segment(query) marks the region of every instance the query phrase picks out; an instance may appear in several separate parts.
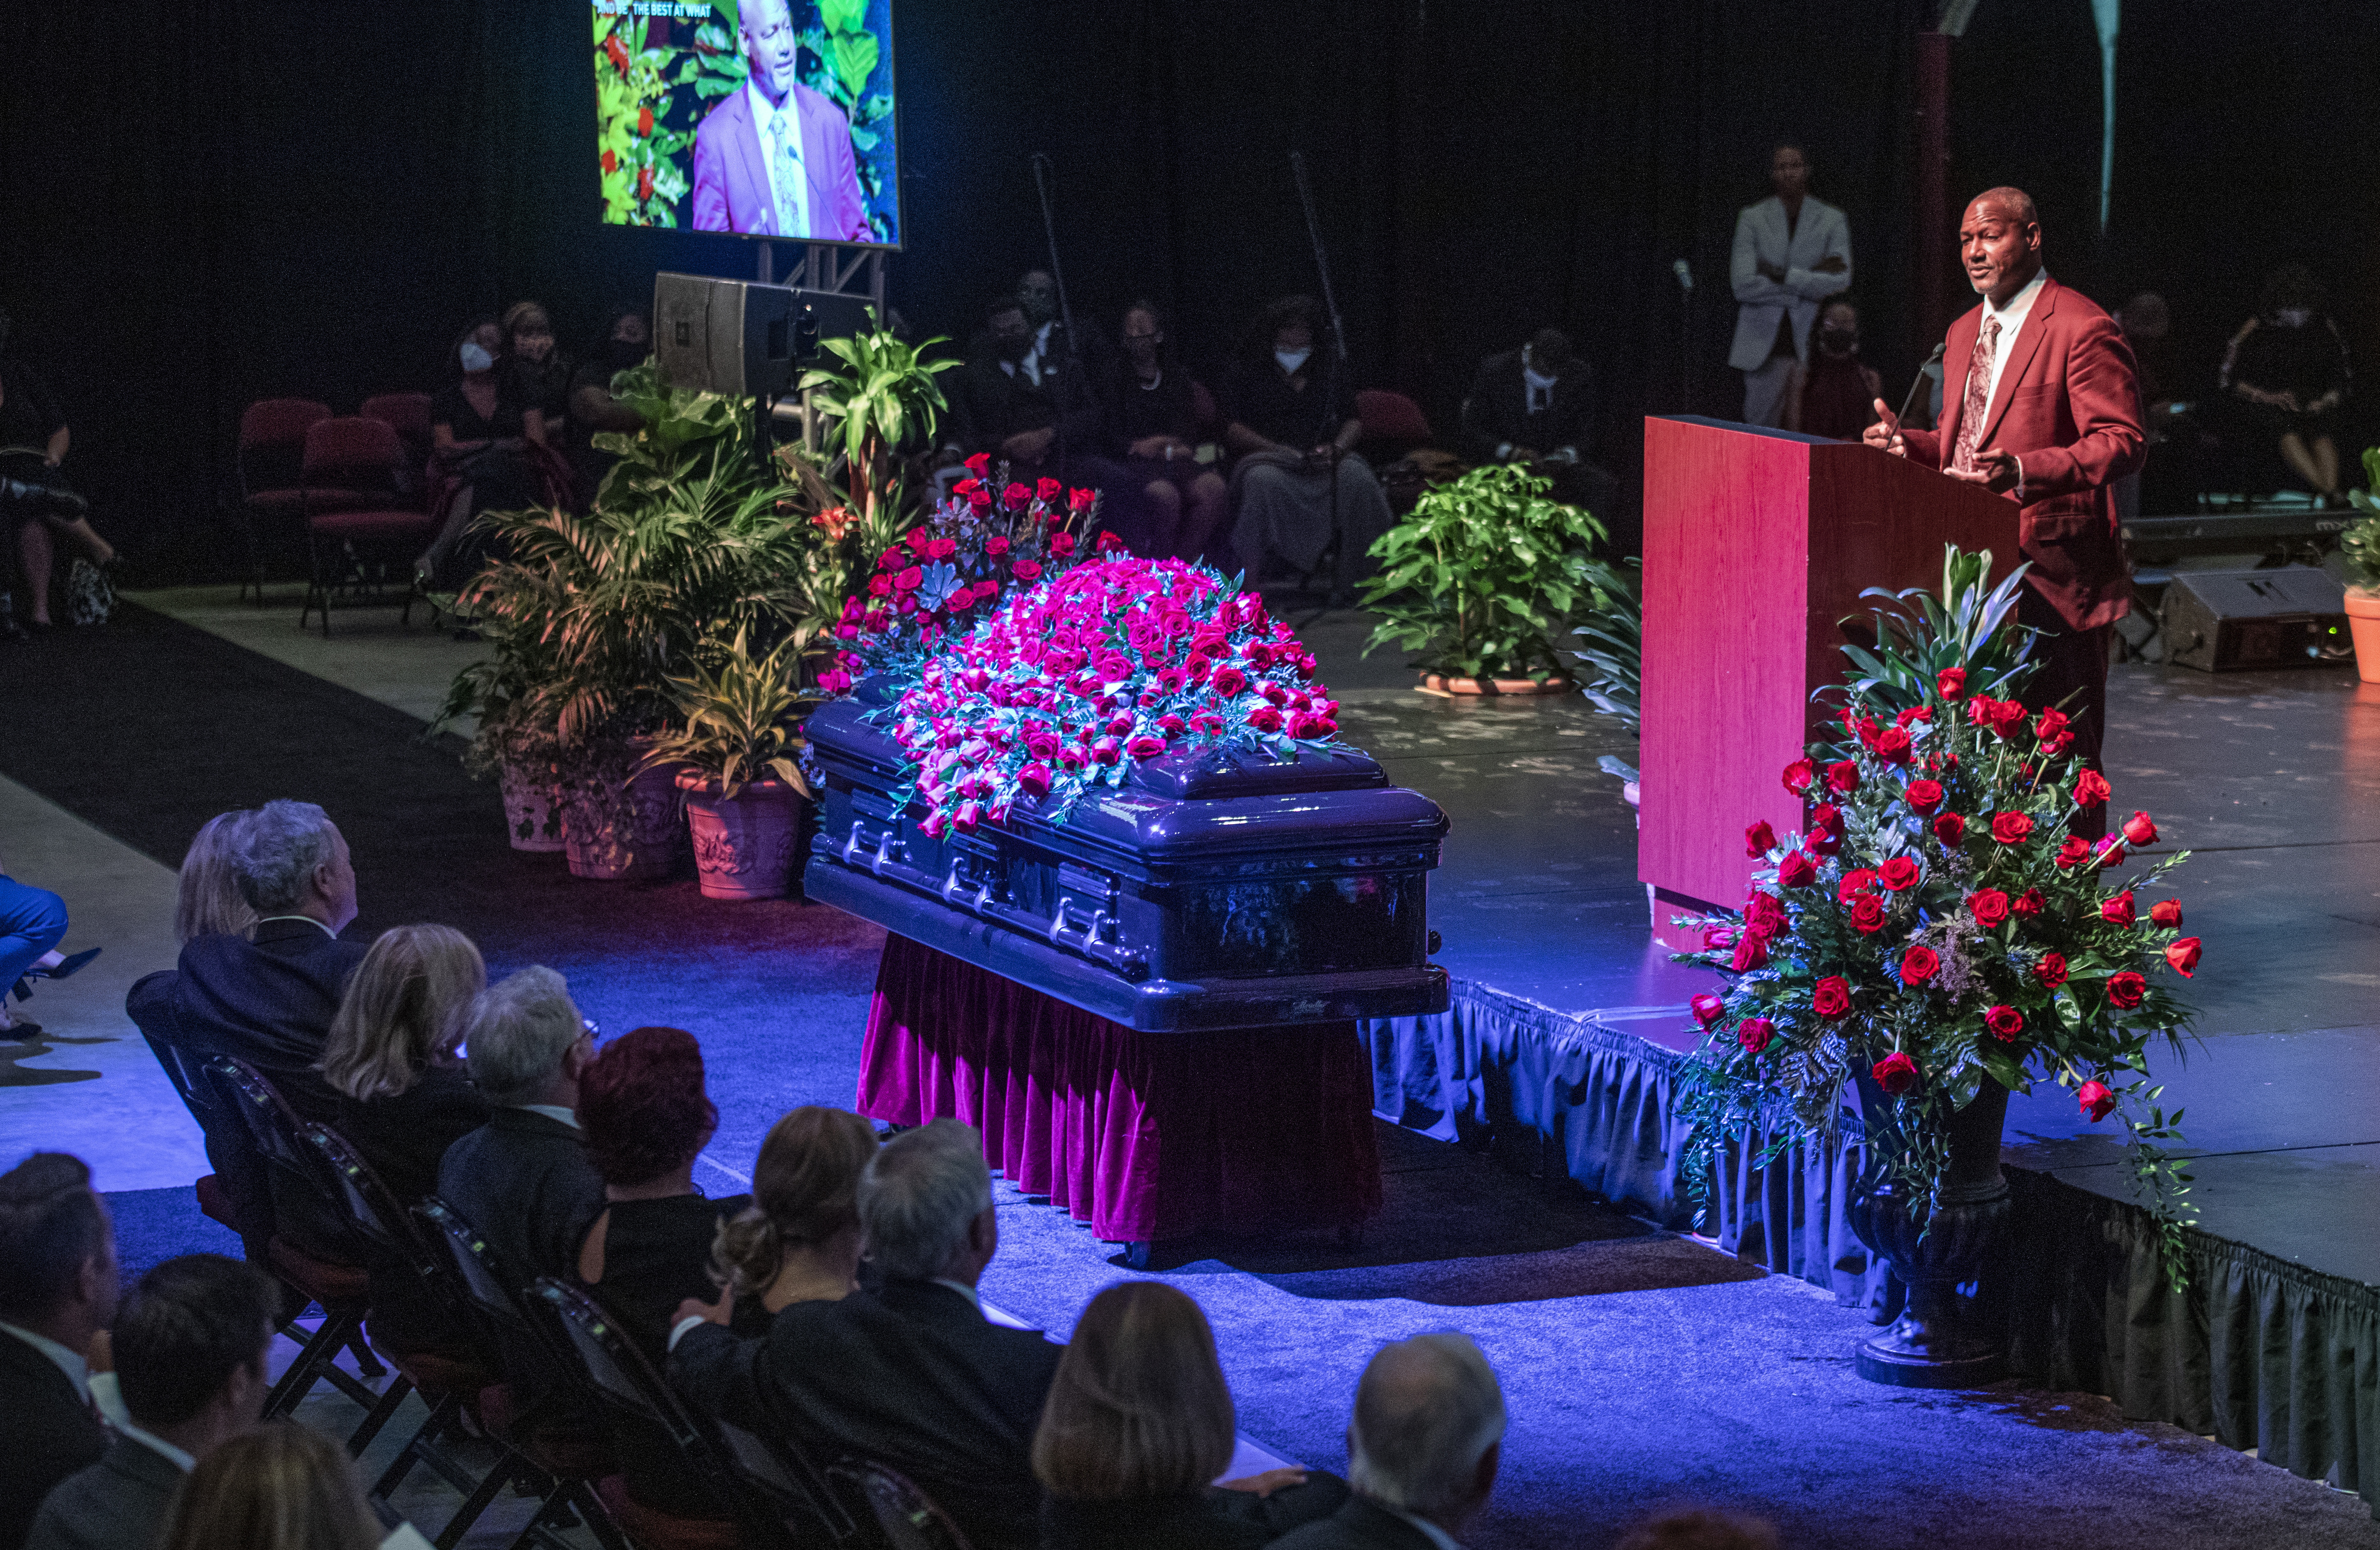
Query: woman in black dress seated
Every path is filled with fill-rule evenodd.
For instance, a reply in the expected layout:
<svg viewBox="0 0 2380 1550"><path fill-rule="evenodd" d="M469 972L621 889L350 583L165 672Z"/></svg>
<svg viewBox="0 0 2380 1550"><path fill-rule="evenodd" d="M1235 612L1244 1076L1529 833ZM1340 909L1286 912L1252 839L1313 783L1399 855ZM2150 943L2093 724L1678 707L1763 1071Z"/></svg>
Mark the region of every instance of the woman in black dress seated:
<svg viewBox="0 0 2380 1550"><path fill-rule="evenodd" d="M2291 264L2274 271L2265 283L2257 315L2247 321L2230 341L2221 371L2221 384L2252 429L2277 448L2282 459L2313 493L2319 505L2340 505L2340 461L2336 440L2339 409L2352 388L2349 349L2336 321L2325 310L2321 284L2305 266Z"/></svg>
<svg viewBox="0 0 2380 1550"><path fill-rule="evenodd" d="M436 589L454 590L468 583L490 556L484 536L469 532L470 519L484 510L525 510L544 499L544 479L528 449L548 444L544 410L525 397L521 377L504 355L504 333L495 319L482 319L457 338L452 361L458 376L431 398L432 474L454 482L454 494L445 503L439 531L415 568Z"/></svg>
<svg viewBox="0 0 2380 1550"><path fill-rule="evenodd" d="M870 1122L852 1112L807 1105L788 1112L769 1132L754 1168L752 1204L735 1217L722 1220L712 1252L712 1278L735 1296L733 1324L752 1334L764 1332L767 1320L795 1302L839 1300L856 1289L861 1249L856 1193L857 1181L879 1144Z"/></svg>
<svg viewBox="0 0 2380 1550"><path fill-rule="evenodd" d="M663 1364L670 1320L681 1301L715 1295L710 1255L722 1222L746 1209L751 1198L705 1199L691 1181L695 1161L715 1130L718 1111L706 1096L701 1051L692 1034L663 1026L634 1029L604 1047L581 1072L577 1117L585 1132L589 1158L605 1183L606 1207L590 1227L578 1257L578 1276L658 1368ZM713 1492L683 1470L669 1439L645 1427L622 1423L613 1433L630 1500L637 1507L683 1519L716 1520L721 1512Z"/></svg>
<svg viewBox="0 0 2380 1550"><path fill-rule="evenodd" d="M1193 384L1169 341L1155 305L1142 300L1126 309L1121 333L1124 353L1107 391L1111 454L1122 459L1128 476L1126 502L1140 531L1125 535L1135 551L1148 557L1194 560L1216 541L1228 509L1228 489L1220 475L1194 458L1200 430Z"/></svg>
<svg viewBox="0 0 2380 1550"><path fill-rule="evenodd" d="M1108 1287L1092 1300L1078 1323L1056 1373L1031 1452L1033 1471L1044 1489L1041 1550L1091 1550L1125 1544L1146 1550L1232 1550L1263 1545L1303 1524L1330 1515L1348 1498L1344 1483L1324 1472L1284 1468L1213 1485L1233 1457L1236 1440L1233 1405L1218 1360L1210 1326L1192 1298L1161 1281L1130 1281Z"/></svg>
<svg viewBox="0 0 2380 1550"><path fill-rule="evenodd" d="M435 1193L438 1167L449 1144L486 1122L492 1111L455 1053L460 1035L460 1015L487 982L481 954L464 934L446 926L425 924L394 927L378 937L350 981L326 1037L322 1068L327 1084L341 1095L335 1126L404 1207ZM371 1287L370 1338L402 1351L445 1350L460 1343L447 1313L403 1262L367 1251Z"/></svg>

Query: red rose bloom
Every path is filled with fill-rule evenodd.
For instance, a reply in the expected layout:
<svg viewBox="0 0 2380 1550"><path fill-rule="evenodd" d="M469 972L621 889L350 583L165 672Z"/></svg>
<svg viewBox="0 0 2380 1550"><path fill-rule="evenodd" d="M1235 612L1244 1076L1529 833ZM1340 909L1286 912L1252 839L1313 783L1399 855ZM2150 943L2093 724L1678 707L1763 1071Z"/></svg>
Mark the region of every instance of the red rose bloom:
<svg viewBox="0 0 2380 1550"><path fill-rule="evenodd" d="M978 479L988 478L990 471L991 459L989 454L978 453L965 459L964 464Z"/></svg>
<svg viewBox="0 0 2380 1550"><path fill-rule="evenodd" d="M2010 909L2014 914L2025 917L2034 917L2042 914L2046 908L2046 902L2037 889L2028 889L2023 894L2011 902Z"/></svg>
<svg viewBox="0 0 2380 1550"><path fill-rule="evenodd" d="M1934 951L1922 945L1910 947L1901 959L1899 973L1904 984L1913 987L1928 983L1939 969L1939 957Z"/></svg>
<svg viewBox="0 0 2380 1550"><path fill-rule="evenodd" d="M1767 853L1777 847L1777 840L1772 826L1766 820L1759 820L1746 827L1745 833L1748 857L1757 859L1765 857Z"/></svg>
<svg viewBox="0 0 2380 1550"><path fill-rule="evenodd" d="M1905 856L1895 856L1884 862L1878 870L1878 879L1884 888L1896 892L1904 890L1915 885L1920 879L1920 869L1915 862Z"/></svg>
<svg viewBox="0 0 2380 1550"><path fill-rule="evenodd" d="M1035 490L1035 499L1044 503L1054 501L1063 488L1060 480L1046 476L1038 479Z"/></svg>
<svg viewBox="0 0 2380 1550"><path fill-rule="evenodd" d="M2120 893L2108 897L2102 902L2100 911L2103 920L2121 926L2130 927L2135 923L2134 895L2128 890Z"/></svg>
<svg viewBox="0 0 2380 1550"><path fill-rule="evenodd" d="M1087 510L1097 501L1097 490L1088 489L1075 489L1070 492L1068 502L1070 511L1078 514Z"/></svg>
<svg viewBox="0 0 2380 1550"><path fill-rule="evenodd" d="M1945 846L1957 846L1962 842L1965 825L1964 817L1954 812L1945 812L1936 817L1932 827L1937 841Z"/></svg>
<svg viewBox="0 0 2380 1550"><path fill-rule="evenodd" d="M1732 960L1732 971L1739 974L1751 972L1766 965L1768 957L1766 939L1757 934L1746 934L1736 943Z"/></svg>
<svg viewBox="0 0 2380 1550"><path fill-rule="evenodd" d="M1861 784L1857 765L1851 761L1843 760L1829 765L1826 773L1827 785L1836 793L1847 795L1856 792Z"/></svg>
<svg viewBox="0 0 2380 1550"><path fill-rule="evenodd" d="M1774 1024L1767 1018L1755 1017L1745 1020L1739 1027L1737 1036L1739 1044L1748 1052L1756 1055L1764 1051L1774 1036Z"/></svg>
<svg viewBox="0 0 2380 1550"><path fill-rule="evenodd" d="M1807 886L1816 878L1816 867L1814 859L1804 853L1797 850L1786 854L1779 865L1779 885L1787 888L1799 888Z"/></svg>
<svg viewBox="0 0 2380 1550"><path fill-rule="evenodd" d="M647 166L639 170L637 181L637 196L639 201L650 201L654 189L654 173L652 167Z"/></svg>
<svg viewBox="0 0 2380 1550"><path fill-rule="evenodd" d="M1806 757L1789 764L1783 770L1782 781L1784 787L1791 794L1801 795L1808 792L1815 778L1814 762Z"/></svg>
<svg viewBox="0 0 2380 1550"><path fill-rule="evenodd" d="M1853 927L1864 934L1873 934L1880 930L1886 923L1887 914L1883 901L1875 894L1863 894L1853 902L1849 919Z"/></svg>
<svg viewBox="0 0 2380 1550"><path fill-rule="evenodd" d="M2117 1097L2105 1084L2095 1080L2084 1082L2077 1091L2080 1110L2095 1123L2103 1120L2116 1107Z"/></svg>
<svg viewBox="0 0 2380 1550"><path fill-rule="evenodd" d="M2121 826L2121 832L2123 839L2135 846L2147 846L2155 843L2158 836L2155 825L2148 813L2137 811Z"/></svg>
<svg viewBox="0 0 2380 1550"><path fill-rule="evenodd" d="M2100 867L2119 866L2123 863L2128 854L2123 842L2112 837L2107 837L2100 841L2093 854L2092 865Z"/></svg>
<svg viewBox="0 0 2380 1550"><path fill-rule="evenodd" d="M2072 797L2077 806L2095 807L2104 803L2112 793L2112 788L2104 776L2095 770L2084 769L2076 779Z"/></svg>
<svg viewBox="0 0 2380 1550"><path fill-rule="evenodd" d="M1269 705L1259 705L1249 711L1246 719L1247 724L1261 732L1271 733L1280 731L1283 724L1283 717L1278 709Z"/></svg>
<svg viewBox="0 0 2380 1550"><path fill-rule="evenodd" d="M2068 962L2063 955L2054 951L2045 952L2034 969L2035 980L2046 988L2054 990L2066 982L2069 973Z"/></svg>
<svg viewBox="0 0 2380 1550"><path fill-rule="evenodd" d="M1872 1069L1872 1077L1882 1090L1888 1095L1898 1096L1910 1091L1916 1084L1918 1072L1913 1060L1905 1053L1895 1051L1876 1063Z"/></svg>
<svg viewBox="0 0 2380 1550"><path fill-rule="evenodd" d="M2090 858L2090 847L2087 842L2077 836L2070 836L2062 842L2055 859L2056 865L2062 868L2070 868L2082 864Z"/></svg>
<svg viewBox="0 0 2380 1550"><path fill-rule="evenodd" d="M1701 993L1692 998L1690 1003L1691 1011L1696 1022L1706 1031L1724 1014L1724 1003L1721 998L1714 994Z"/></svg>
<svg viewBox="0 0 2380 1550"><path fill-rule="evenodd" d="M1985 1013L1985 1024L1993 1035L2003 1041L2012 1041L2025 1027L2023 1016L2013 1006L1998 1004L1988 1008Z"/></svg>
<svg viewBox="0 0 2380 1550"><path fill-rule="evenodd" d="M614 173L619 165L616 151L607 149L602 152L601 161L602 171L607 175Z"/></svg>
<svg viewBox="0 0 2380 1550"><path fill-rule="evenodd" d="M1784 928L1787 917L1782 902L1776 895L1755 890L1748 897L1745 911L1745 929L1772 937Z"/></svg>
<svg viewBox="0 0 2380 1550"><path fill-rule="evenodd" d="M2023 842L2033 833L2034 820L2027 815L2020 812L2003 811L1995 816L1991 828L1994 841L2005 845L2014 845Z"/></svg>
<svg viewBox="0 0 2380 1550"><path fill-rule="evenodd" d="M2151 906L2150 916L2153 925L2162 928L2179 928L2183 923L2183 913L2179 899L2169 899L2156 902Z"/></svg>
<svg viewBox="0 0 2380 1550"><path fill-rule="evenodd" d="M1705 927L1703 940L1706 951L1723 951L1732 948L1737 938L1737 931L1730 926L1715 925Z"/></svg>
<svg viewBox="0 0 2380 1550"><path fill-rule="evenodd" d="M894 589L901 591L915 591L922 583L922 569L913 564L897 573L893 579Z"/></svg>
<svg viewBox="0 0 2380 1550"><path fill-rule="evenodd" d="M2202 955L2201 938L2193 936L2178 939L2165 948L2165 958L2169 966L2185 977L2193 977L2195 968Z"/></svg>
<svg viewBox="0 0 2380 1550"><path fill-rule="evenodd" d="M1896 764L1908 762L1912 755L1912 742L1909 734L1900 724L1882 731L1876 737L1873 745L1875 753L1884 761Z"/></svg>
<svg viewBox="0 0 2380 1550"><path fill-rule="evenodd" d="M1944 670L1937 675L1937 693L1946 699L1955 699L1962 694L1966 679L1965 669L1954 667Z"/></svg>
<svg viewBox="0 0 2380 1550"><path fill-rule="evenodd" d="M1848 1014L1852 1006L1848 982L1841 975L1828 975L1819 980L1813 989L1813 1010L1818 1015L1830 1020L1839 1019Z"/></svg>
<svg viewBox="0 0 2380 1550"><path fill-rule="evenodd" d="M640 106L638 121L638 133L640 137L650 137L654 124L654 115L650 105Z"/></svg>
<svg viewBox="0 0 2380 1550"><path fill-rule="evenodd" d="M1873 887L1877 879L1877 874L1873 869L1858 868L1845 873L1839 883L1838 891L1839 902L1849 903L1861 894Z"/></svg>
<svg viewBox="0 0 2380 1550"><path fill-rule="evenodd" d="M1018 561L1012 568L1012 573L1014 578L1020 581L1029 582L1038 579L1042 573L1042 567L1034 561Z"/></svg>
<svg viewBox="0 0 2380 1550"><path fill-rule="evenodd" d="M2004 891L1998 890L1984 890L1968 897L1966 902L1972 914L1980 925L1996 926L2008 920L2010 911L2010 901Z"/></svg>
<svg viewBox="0 0 2380 1550"><path fill-rule="evenodd" d="M1054 556L1067 556L1073 553L1076 546L1072 535L1065 533L1056 533L1050 538L1047 546L1048 552Z"/></svg>
<svg viewBox="0 0 2380 1550"><path fill-rule="evenodd" d="M2110 976L2107 984L2107 994L2109 1004L2119 1009L2127 1010L2137 1008L2143 999L2146 986L2145 977L2136 972L2125 971Z"/></svg>
<svg viewBox="0 0 2380 1550"><path fill-rule="evenodd" d="M1909 805L1921 816L1932 814L1944 799L1944 789L1938 782L1929 780L1911 781L1906 789L1905 796Z"/></svg>
<svg viewBox="0 0 2380 1550"><path fill-rule="evenodd" d="M2071 739L2069 731L2070 718L2061 710L2053 708L2043 709L2035 724L2036 736L2042 741L2052 742L2063 738Z"/></svg>
<svg viewBox="0 0 2380 1550"><path fill-rule="evenodd" d="M1026 796L1038 798L1046 795L1050 786L1051 773L1044 764L1027 764L1019 769L1015 779L1020 792Z"/></svg>

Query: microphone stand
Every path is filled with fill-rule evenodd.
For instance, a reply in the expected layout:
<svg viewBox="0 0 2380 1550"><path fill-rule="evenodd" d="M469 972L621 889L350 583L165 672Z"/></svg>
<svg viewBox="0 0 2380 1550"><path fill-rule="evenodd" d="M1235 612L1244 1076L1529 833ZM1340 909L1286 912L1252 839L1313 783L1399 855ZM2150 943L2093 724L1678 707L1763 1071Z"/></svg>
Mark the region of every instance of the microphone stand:
<svg viewBox="0 0 2380 1550"><path fill-rule="evenodd" d="M1904 423L1920 387L1928 380L1932 368L1944 359L1947 348L1947 340L1937 344L1919 370L1912 384L1897 417L1897 421Z"/></svg>
<svg viewBox="0 0 2380 1550"><path fill-rule="evenodd" d="M1330 483L1330 534L1336 552L1332 595L1350 590L1345 584L1354 566L1341 521L1338 473L1342 454L1338 445L1339 425L1330 422L1347 359L1344 331L1336 303L1330 269L1303 153L1293 149L1288 156L1314 254L1330 335L1330 351L1323 395L1325 442L1330 449L1325 463Z"/></svg>
<svg viewBox="0 0 2380 1550"><path fill-rule="evenodd" d="M1076 392L1088 392L1088 385L1083 379L1084 367L1077 342L1077 335L1061 265L1055 231L1051 163L1047 154L1036 151L1030 155L1044 226L1050 272L1057 294L1061 325L1065 336L1065 355L1068 380ZM1052 394L1053 405L1057 409L1055 473L1062 480L1068 467L1067 441L1067 412L1057 393Z"/></svg>

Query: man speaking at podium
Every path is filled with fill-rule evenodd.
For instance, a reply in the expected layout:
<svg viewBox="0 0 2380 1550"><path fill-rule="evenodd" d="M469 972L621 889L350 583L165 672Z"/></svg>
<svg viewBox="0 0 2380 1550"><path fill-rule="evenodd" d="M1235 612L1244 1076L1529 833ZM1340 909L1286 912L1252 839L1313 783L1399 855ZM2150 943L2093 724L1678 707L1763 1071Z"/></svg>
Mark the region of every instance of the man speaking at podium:
<svg viewBox="0 0 2380 1550"><path fill-rule="evenodd" d="M2113 484L2143 465L2144 443L2135 361L2117 325L2099 307L2049 277L2042 266L2042 232L2033 200L2019 188L1998 187L1977 197L1963 214L1958 242L1967 276L1985 301L1949 326L1945 361L1965 363L1964 376L1947 379L1945 424L1937 430L1904 429L1881 399L1864 441L2012 500L2019 508L2019 550L2031 565L2016 621L2040 632L2033 652L2039 666L2022 697L2034 709L2060 704L2073 721L2076 754L2093 769L2101 764L2109 627L2129 610L2129 573L2119 534ZM2083 814L2104 824L2104 808Z"/></svg>

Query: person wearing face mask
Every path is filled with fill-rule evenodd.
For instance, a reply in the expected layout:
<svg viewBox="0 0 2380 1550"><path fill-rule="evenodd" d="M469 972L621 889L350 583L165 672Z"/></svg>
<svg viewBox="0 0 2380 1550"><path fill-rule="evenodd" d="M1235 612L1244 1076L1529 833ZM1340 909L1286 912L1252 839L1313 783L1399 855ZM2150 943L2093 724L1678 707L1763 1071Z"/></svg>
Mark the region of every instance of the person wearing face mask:
<svg viewBox="0 0 2380 1550"><path fill-rule="evenodd" d="M2324 506L2341 503L2336 437L2338 412L2352 389L2351 366L2346 343L2335 321L2325 311L2323 287L2308 268L2294 263L2274 271L2265 282L2258 310L2230 340L2220 374L2220 385L2261 441L2277 446L2282 459Z"/></svg>
<svg viewBox="0 0 2380 1550"><path fill-rule="evenodd" d="M549 429L561 428L566 419L566 395L576 363L559 348L550 315L540 303L525 299L505 309L502 319L503 348L499 353L507 359L524 404L539 408Z"/></svg>
<svg viewBox="0 0 2380 1550"><path fill-rule="evenodd" d="M1342 595L1378 567L1367 551L1393 522L1384 492L1366 461L1354 452L1363 430L1352 408L1352 386L1337 361L1318 308L1310 297L1292 297L1268 307L1249 351L1227 381L1223 406L1227 419L1226 444L1239 456L1232 472L1232 545L1251 584L1259 581L1275 559L1302 575L1311 575L1337 542L1331 593Z"/></svg>
<svg viewBox="0 0 2380 1550"><path fill-rule="evenodd" d="M1523 347L1488 357L1479 368L1461 406L1461 442L1464 454L1480 463L1526 463L1552 480L1556 499L1584 506L1611 526L1615 514L1617 486L1609 474L1588 460L1592 450L1595 378L1593 369L1563 332L1550 327L1538 330Z"/></svg>
<svg viewBox="0 0 2380 1550"><path fill-rule="evenodd" d="M790 0L747 0L738 8L738 39L748 71L744 86L722 96L698 127L690 182L693 229L831 241L875 242L856 173L849 121L832 101L795 79L799 32Z"/></svg>
<svg viewBox="0 0 2380 1550"><path fill-rule="evenodd" d="M1842 440L1858 440L1876 418L1873 406L1882 394L1881 375L1860 358L1859 316L1854 305L1839 297L1828 302L1819 313L1806 362L1797 365L1788 389L1782 429Z"/></svg>
<svg viewBox="0 0 2380 1550"><path fill-rule="evenodd" d="M1731 248L1730 283L1740 313L1728 363L1743 373L1744 392L1743 422L1772 427L1782 423L1789 378L1805 347L1821 300L1849 288L1852 279L1847 221L1841 210L1809 197L1810 167L1802 147L1783 142L1773 149L1769 172L1773 196L1740 210Z"/></svg>
<svg viewBox="0 0 2380 1550"><path fill-rule="evenodd" d="M1222 477L1195 458L1200 438L1196 390L1172 345L1163 320L1153 303L1138 300L1124 311L1122 326L1123 358L1111 372L1108 390L1109 453L1123 460L1131 511L1123 515L1133 531L1123 534L1135 552L1152 557L1197 558L1219 533L1228 508L1228 490Z"/></svg>
<svg viewBox="0 0 2380 1550"><path fill-rule="evenodd" d="M1071 487L1120 491L1127 483L1123 472L1102 453L1107 429L1105 416L1087 372L1062 351L1051 355L1036 349L1038 335L1023 303L1015 296L1002 296L986 309L986 328L975 336L965 367L954 374L950 430L960 454L981 454L1008 467L1008 478L1030 484L1044 477L1056 478Z"/></svg>
<svg viewBox="0 0 2380 1550"><path fill-rule="evenodd" d="M431 398L433 501L445 516L431 545L416 563L416 572L434 589L451 591L465 586L489 558L486 536L469 531L471 518L483 510L521 510L545 500L551 491L532 447L540 454L548 443L543 409L523 400L519 379L503 354L504 327L494 319L481 319L458 336L452 357L457 377Z"/></svg>
<svg viewBox="0 0 2380 1550"><path fill-rule="evenodd" d="M642 310L628 306L613 309L589 355L570 378L568 395L568 430L565 454L572 468L575 495L582 505L591 504L606 473L617 460L616 455L594 446L591 437L603 432L632 434L643 429L643 418L637 409L613 395L611 386L616 375L640 365L652 354L648 322Z"/></svg>

